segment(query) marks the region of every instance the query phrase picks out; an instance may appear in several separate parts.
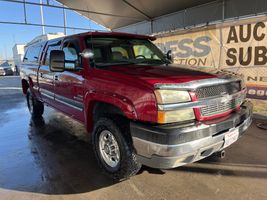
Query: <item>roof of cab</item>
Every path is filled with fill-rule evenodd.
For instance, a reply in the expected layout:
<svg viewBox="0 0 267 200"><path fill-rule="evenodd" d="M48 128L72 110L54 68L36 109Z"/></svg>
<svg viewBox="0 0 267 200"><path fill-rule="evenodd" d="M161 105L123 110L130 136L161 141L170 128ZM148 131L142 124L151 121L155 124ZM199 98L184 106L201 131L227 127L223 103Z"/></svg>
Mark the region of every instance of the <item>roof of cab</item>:
<svg viewBox="0 0 267 200"><path fill-rule="evenodd" d="M131 38L138 39L147 39L151 41L157 40L155 39L157 38L152 36L146 35L142 35L126 33L118 32L100 32L94 31L96 32L88 32L71 35L61 37L53 39L46 41L37 42L32 44L27 45L26 48L27 48L30 46L42 43L44 44L48 42L51 44L51 43L56 42L62 40L66 38L75 37L75 36L78 37L96 36L111 37Z"/></svg>
<svg viewBox="0 0 267 200"><path fill-rule="evenodd" d="M148 39L152 41L156 40L156 38L152 36L146 35L133 34L120 32L100 32L97 31L93 32L87 32L74 35L70 35L65 37L78 36L84 37L89 36L96 36L113 37L118 37L127 38L144 39Z"/></svg>

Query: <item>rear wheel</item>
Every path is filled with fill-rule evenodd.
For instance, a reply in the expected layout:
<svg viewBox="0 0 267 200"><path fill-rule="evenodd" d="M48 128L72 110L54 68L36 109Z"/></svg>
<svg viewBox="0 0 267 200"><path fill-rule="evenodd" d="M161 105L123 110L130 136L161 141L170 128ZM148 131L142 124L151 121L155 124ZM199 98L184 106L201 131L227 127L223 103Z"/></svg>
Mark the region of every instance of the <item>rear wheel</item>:
<svg viewBox="0 0 267 200"><path fill-rule="evenodd" d="M96 123L94 129L93 138L93 142L94 150L98 163L105 173L112 177L113 179L121 181L126 179L135 174L140 170L141 164L137 161L133 146L131 141L129 137L129 129L125 127L117 125L114 121L108 118L100 118Z"/></svg>
<svg viewBox="0 0 267 200"><path fill-rule="evenodd" d="M26 97L27 101L27 105L30 113L31 113L32 117L36 118L40 118L42 115L44 111L44 107L43 103L38 100L35 98L34 97L29 89L28 89Z"/></svg>

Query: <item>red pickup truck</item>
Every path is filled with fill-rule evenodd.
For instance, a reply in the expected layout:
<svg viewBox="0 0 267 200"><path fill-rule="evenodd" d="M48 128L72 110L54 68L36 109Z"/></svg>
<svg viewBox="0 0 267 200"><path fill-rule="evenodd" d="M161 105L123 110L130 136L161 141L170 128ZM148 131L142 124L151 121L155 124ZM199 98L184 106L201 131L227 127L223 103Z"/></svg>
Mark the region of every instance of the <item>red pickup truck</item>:
<svg viewBox="0 0 267 200"><path fill-rule="evenodd" d="M245 100L246 88L241 77L237 75L220 71L210 73L187 67L171 65L171 54L164 55L151 41L155 40L154 37L122 33L89 32L28 45L21 71L22 88L27 100L28 107L33 117L41 117L44 111L44 104L52 107L79 121L85 125L91 137L96 157L101 168L115 179L125 179L137 173L142 164L148 166L156 168L172 168L197 161L218 152L222 151L237 140L251 124L251 117L252 107L251 103Z"/></svg>

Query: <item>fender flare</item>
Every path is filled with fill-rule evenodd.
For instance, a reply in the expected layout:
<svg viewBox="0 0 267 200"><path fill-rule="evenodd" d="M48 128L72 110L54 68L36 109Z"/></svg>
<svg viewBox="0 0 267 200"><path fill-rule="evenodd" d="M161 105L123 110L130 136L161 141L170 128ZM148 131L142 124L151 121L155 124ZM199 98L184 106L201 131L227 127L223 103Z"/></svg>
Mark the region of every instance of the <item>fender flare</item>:
<svg viewBox="0 0 267 200"><path fill-rule="evenodd" d="M93 109L95 104L99 102L109 104L117 108L123 113L125 117L129 119L136 120L137 118L137 114L135 109L134 106L130 100L124 97L106 92L100 93L95 92L91 92L87 91L85 95L84 102L84 116L87 130L90 132L93 128Z"/></svg>

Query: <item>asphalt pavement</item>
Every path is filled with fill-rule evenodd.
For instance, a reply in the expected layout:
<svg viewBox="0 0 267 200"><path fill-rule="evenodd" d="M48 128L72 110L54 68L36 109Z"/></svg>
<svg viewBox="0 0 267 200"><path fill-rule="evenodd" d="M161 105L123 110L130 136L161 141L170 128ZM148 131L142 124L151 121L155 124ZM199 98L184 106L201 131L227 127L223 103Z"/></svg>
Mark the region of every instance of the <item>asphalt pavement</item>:
<svg viewBox="0 0 267 200"><path fill-rule="evenodd" d="M49 200L104 199L113 200L140 199L157 200L172 199L178 200L189 199L243 199L262 200L267 199L267 131L256 127L255 121L245 135L236 143L226 150L226 157L222 160L211 158L192 164L170 170L161 170L143 167L137 175L125 181L118 183L102 174L96 163L91 146L85 136L86 132L82 125L46 106L43 119L37 121L31 119L26 106L26 102L21 90L19 77L0 77L0 200L29 200L34 199Z"/></svg>

